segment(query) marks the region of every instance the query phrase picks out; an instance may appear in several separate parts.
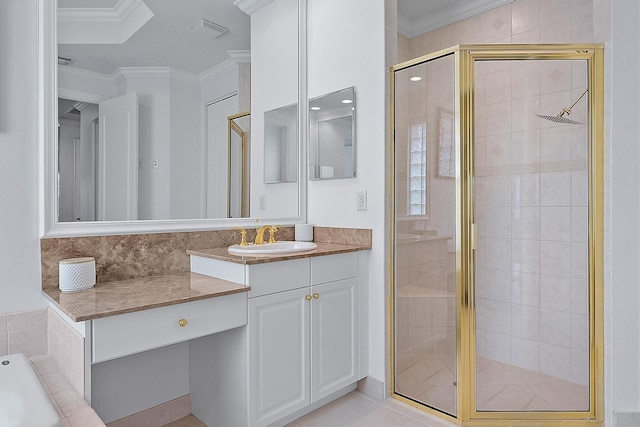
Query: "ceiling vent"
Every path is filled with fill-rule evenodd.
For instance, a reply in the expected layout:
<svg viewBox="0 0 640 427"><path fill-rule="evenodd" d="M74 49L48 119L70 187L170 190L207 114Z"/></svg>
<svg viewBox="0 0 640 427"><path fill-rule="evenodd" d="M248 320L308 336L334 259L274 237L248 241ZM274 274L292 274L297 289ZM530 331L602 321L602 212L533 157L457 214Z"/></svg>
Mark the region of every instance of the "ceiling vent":
<svg viewBox="0 0 640 427"><path fill-rule="evenodd" d="M189 31L194 32L200 33L210 38L215 38L226 32L227 28L223 27L205 19L197 20L187 28Z"/></svg>
<svg viewBox="0 0 640 427"><path fill-rule="evenodd" d="M67 66L72 64L73 63L73 59L61 57L58 56L58 65L65 65Z"/></svg>

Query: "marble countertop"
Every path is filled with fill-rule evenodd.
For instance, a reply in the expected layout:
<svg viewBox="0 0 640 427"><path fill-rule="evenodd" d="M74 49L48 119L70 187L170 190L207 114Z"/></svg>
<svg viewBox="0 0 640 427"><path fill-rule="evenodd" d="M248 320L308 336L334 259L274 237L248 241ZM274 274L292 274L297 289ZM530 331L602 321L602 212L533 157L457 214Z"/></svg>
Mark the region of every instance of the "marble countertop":
<svg viewBox="0 0 640 427"><path fill-rule="evenodd" d="M366 244L345 244L318 242L316 241L317 248L309 251L292 253L287 253L263 255L233 255L228 253L227 247L221 247L197 250L187 250L188 255L192 255L247 265L258 264L296 259L359 251L371 249L371 246Z"/></svg>
<svg viewBox="0 0 640 427"><path fill-rule="evenodd" d="M187 272L99 283L90 289L73 292L62 292L57 288L47 288L41 292L72 320L78 322L106 317L160 307L216 297L243 292L248 292L251 288L243 285L195 273Z"/></svg>

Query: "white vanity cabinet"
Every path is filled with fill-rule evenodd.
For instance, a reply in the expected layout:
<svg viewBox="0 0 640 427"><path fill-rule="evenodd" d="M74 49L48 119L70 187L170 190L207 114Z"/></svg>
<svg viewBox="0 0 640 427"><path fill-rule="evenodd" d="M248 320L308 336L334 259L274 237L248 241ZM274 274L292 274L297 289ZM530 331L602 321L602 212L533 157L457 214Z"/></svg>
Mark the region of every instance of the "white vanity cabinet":
<svg viewBox="0 0 640 427"><path fill-rule="evenodd" d="M192 271L204 274L222 274L226 280L244 279L251 290L248 294L248 318L246 330L246 380L247 422L249 426L280 425L303 413L311 410L348 388L355 388L355 383L364 376L360 359L363 335L367 333L366 322L359 309L362 303L359 299L366 296L365 284L359 276L360 255L357 251L339 254L256 264L242 265L214 260L198 259L192 255Z"/></svg>

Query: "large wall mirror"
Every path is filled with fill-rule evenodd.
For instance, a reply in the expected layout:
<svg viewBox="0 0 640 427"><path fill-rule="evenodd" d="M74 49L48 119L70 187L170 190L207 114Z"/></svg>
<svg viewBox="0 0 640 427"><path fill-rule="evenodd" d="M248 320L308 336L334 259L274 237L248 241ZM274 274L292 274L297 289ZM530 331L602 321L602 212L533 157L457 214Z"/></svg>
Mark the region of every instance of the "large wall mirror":
<svg viewBox="0 0 640 427"><path fill-rule="evenodd" d="M263 186L262 173L253 174L254 166L262 170L264 151L262 137L245 144L247 151L241 156L229 139L233 122L229 118L254 109L266 111L259 86L255 94L252 85L263 85L264 78L253 74L286 67L288 80L281 101L276 95L273 102L299 102L298 53L298 38L300 18L297 0L275 0L271 3L230 0L187 0L180 2L157 0L59 0L55 2L39 0L41 26L42 130L43 178L42 234L48 236L218 228L242 222L253 223L253 218L271 218L285 224L301 219L300 185L290 189L286 197L291 202L272 211L257 204L257 197L276 199L285 195L271 196ZM279 17L278 35L291 41L284 45L271 34L254 34L268 27L259 23L273 20L274 14ZM245 138L261 134L247 116L235 122ZM288 61L271 60L269 49L277 50ZM256 52L251 50L255 39L265 39ZM256 174L261 178L257 189L252 180ZM238 170L243 170L244 181L238 181ZM301 171L301 165L294 165L296 177Z"/></svg>
<svg viewBox="0 0 640 427"><path fill-rule="evenodd" d="M355 119L356 107L354 86L314 98L309 100L309 179L314 180L320 180L356 177L356 154Z"/></svg>

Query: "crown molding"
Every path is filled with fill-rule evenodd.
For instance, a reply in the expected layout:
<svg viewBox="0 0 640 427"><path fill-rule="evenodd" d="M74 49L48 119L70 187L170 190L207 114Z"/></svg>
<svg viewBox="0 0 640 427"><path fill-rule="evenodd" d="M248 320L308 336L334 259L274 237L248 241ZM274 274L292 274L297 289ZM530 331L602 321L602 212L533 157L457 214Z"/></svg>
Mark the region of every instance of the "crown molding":
<svg viewBox="0 0 640 427"><path fill-rule="evenodd" d="M409 39L420 35L459 21L500 6L513 2L515 0L467 0L439 10L419 19L412 20L405 16L398 14L398 32Z"/></svg>
<svg viewBox="0 0 640 427"><path fill-rule="evenodd" d="M60 8L57 13L58 27L58 43L73 44L121 44L127 40L155 15L142 0L121 0L112 8Z"/></svg>
<svg viewBox="0 0 640 427"><path fill-rule="evenodd" d="M143 0L121 0L112 8L66 8L62 7L58 8L57 15L58 23L77 22L113 22L122 23L140 7L147 7Z"/></svg>
<svg viewBox="0 0 640 427"><path fill-rule="evenodd" d="M235 0L233 4L248 15L252 15L272 2L274 0Z"/></svg>
<svg viewBox="0 0 640 427"><path fill-rule="evenodd" d="M93 81L99 84L110 84L111 82L110 76L96 72L90 71L75 67L71 66L63 66L59 65L58 70L59 78L62 77L78 80L88 80Z"/></svg>
<svg viewBox="0 0 640 427"><path fill-rule="evenodd" d="M79 127L80 125L80 120L62 119L58 119L58 125L62 125L63 124L71 126L75 126Z"/></svg>
<svg viewBox="0 0 640 427"><path fill-rule="evenodd" d="M235 63L240 64L250 63L251 61L251 51L249 50L228 50L227 53Z"/></svg>
<svg viewBox="0 0 640 427"><path fill-rule="evenodd" d="M198 75L199 80L201 84L205 84L214 81L222 76L238 71L238 64L234 59L229 59L209 69L204 71Z"/></svg>

